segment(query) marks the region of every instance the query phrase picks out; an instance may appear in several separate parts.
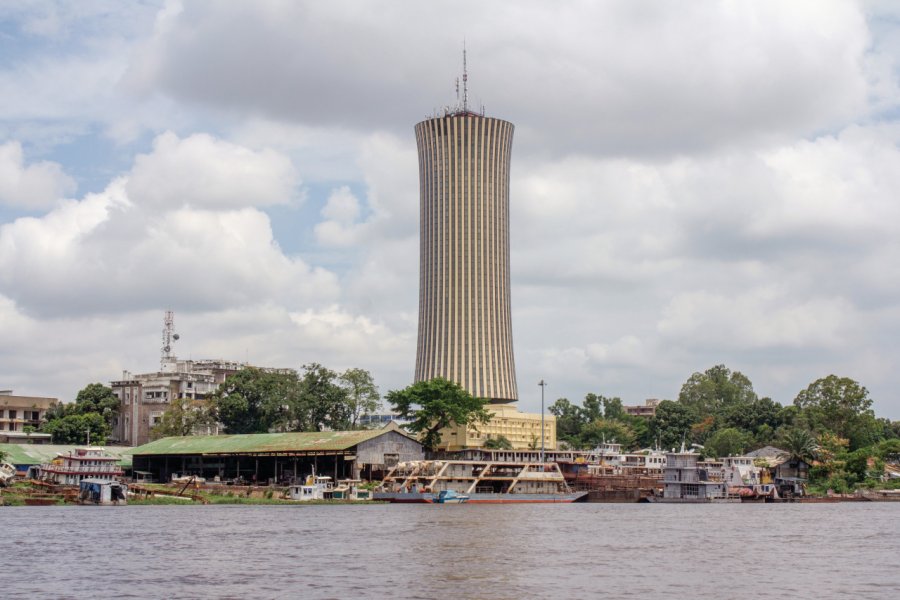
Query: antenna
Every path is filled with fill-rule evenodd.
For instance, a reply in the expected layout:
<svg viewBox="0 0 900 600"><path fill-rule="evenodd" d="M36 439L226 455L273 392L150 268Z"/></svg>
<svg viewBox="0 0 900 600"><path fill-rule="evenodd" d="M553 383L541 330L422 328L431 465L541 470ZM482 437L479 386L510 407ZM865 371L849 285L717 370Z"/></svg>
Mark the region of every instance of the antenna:
<svg viewBox="0 0 900 600"><path fill-rule="evenodd" d="M467 65L466 50L465 41L464 39L463 50L463 112L467 112L468 98L467 75Z"/></svg>
<svg viewBox="0 0 900 600"><path fill-rule="evenodd" d="M180 336L174 332L174 313L170 310L166 310L164 317L164 327L162 333L161 364L161 368L164 369L167 362L174 358L171 353L172 347L172 342L178 340Z"/></svg>

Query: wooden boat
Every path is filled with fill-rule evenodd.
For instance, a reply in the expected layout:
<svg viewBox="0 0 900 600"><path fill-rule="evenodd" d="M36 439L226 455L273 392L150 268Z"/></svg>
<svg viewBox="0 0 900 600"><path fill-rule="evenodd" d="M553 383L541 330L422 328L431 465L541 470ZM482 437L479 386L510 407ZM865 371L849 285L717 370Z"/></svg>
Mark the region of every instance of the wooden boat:
<svg viewBox="0 0 900 600"><path fill-rule="evenodd" d="M534 503L567 503L586 499L587 492L574 492L569 488L557 463L447 460L443 461L416 461L400 463L389 471L379 490L374 493L374 499L396 503L440 503L440 494L448 490L468 498L464 501L469 504Z"/></svg>

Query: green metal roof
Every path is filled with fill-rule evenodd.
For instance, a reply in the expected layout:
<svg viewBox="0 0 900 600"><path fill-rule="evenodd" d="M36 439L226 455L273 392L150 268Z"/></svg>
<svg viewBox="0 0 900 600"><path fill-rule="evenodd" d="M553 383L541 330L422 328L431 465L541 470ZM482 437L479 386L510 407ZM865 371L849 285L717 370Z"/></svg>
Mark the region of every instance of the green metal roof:
<svg viewBox="0 0 900 600"><path fill-rule="evenodd" d="M84 445L23 444L16 444L6 443L0 445L0 453L5 455L5 461L15 465L36 465L51 462L59 453L67 453L77 448L84 448ZM118 458L117 465L130 468L132 464L132 454L135 448L129 447L103 446L104 450L110 455Z"/></svg>
<svg viewBox="0 0 900 600"><path fill-rule="evenodd" d="M330 451L344 451L362 442L378 437L393 430L378 429L374 430L310 432L298 432L204 436L169 437L160 439L136 448L132 454L139 455L190 454L233 454Z"/></svg>

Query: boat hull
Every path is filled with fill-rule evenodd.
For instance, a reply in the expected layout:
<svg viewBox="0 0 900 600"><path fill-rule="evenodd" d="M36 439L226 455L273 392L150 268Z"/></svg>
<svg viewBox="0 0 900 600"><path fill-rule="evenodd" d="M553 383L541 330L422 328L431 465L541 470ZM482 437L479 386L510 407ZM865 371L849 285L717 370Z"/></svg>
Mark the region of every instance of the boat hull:
<svg viewBox="0 0 900 600"><path fill-rule="evenodd" d="M531 494L527 493L515 494L489 493L476 493L468 494L468 498L463 504L507 504L530 503L570 503L585 500L588 492L577 492L568 494ZM435 494L418 492L375 492L373 500L378 501L385 501L393 503L437 503Z"/></svg>

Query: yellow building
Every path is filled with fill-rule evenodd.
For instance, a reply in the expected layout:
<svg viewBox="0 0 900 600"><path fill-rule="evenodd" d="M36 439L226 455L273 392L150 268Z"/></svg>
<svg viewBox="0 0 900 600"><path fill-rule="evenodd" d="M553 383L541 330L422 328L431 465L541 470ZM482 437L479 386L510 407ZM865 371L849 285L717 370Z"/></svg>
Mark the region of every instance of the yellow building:
<svg viewBox="0 0 900 600"><path fill-rule="evenodd" d="M487 410L493 415L488 423L466 427L461 425L447 428L441 431L442 439L440 449L452 451L483 447L488 439L502 436L509 440L515 450L541 449L541 415L537 413L521 413L514 404L495 404L486 406ZM556 417L547 413L544 417L544 450L556 450Z"/></svg>

